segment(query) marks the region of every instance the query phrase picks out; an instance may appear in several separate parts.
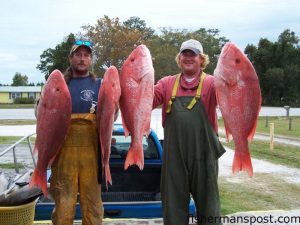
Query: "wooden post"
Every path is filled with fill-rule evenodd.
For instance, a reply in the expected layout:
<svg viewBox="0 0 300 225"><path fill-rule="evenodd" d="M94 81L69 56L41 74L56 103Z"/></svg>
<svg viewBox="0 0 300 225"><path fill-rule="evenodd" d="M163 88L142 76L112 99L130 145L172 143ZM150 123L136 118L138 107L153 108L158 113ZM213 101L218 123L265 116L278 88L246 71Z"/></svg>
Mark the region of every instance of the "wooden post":
<svg viewBox="0 0 300 225"><path fill-rule="evenodd" d="M292 118L290 116L289 121L289 131L293 130L292 129Z"/></svg>
<svg viewBox="0 0 300 225"><path fill-rule="evenodd" d="M266 116L265 126L267 129L268 125L268 116Z"/></svg>
<svg viewBox="0 0 300 225"><path fill-rule="evenodd" d="M274 123L270 123L270 150L273 150L274 148Z"/></svg>

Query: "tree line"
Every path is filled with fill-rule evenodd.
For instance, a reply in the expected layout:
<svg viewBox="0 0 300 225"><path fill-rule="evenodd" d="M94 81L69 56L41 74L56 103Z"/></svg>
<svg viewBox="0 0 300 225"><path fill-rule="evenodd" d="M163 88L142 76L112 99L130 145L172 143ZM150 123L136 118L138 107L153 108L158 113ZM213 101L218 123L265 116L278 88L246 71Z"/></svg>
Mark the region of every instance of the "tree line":
<svg viewBox="0 0 300 225"><path fill-rule="evenodd" d="M253 45L246 45L245 52L254 66L258 75L261 87L264 105L272 105L281 106L283 105L300 106L300 58L299 37L293 32L288 29L279 34L278 41L272 42L265 38L261 38L257 46Z"/></svg>
<svg viewBox="0 0 300 225"><path fill-rule="evenodd" d="M105 71L109 66L113 65L120 69L124 61L133 49L140 44L146 44L151 52L155 74L156 81L164 76L178 73L180 71L175 61L175 57L179 50L181 43L186 40L191 38L199 40L203 45L205 54L209 54L210 62L205 71L212 75L216 66L219 55L224 44L230 40L225 37L220 35L219 29L209 29L201 28L194 30L167 28L162 28L157 32L152 28L147 26L145 21L137 17L131 17L127 20L123 22L116 18L111 18L105 16L97 20L96 24L83 26L81 31L75 35L71 33L66 37L54 49L48 48L40 55L40 63L36 66L44 75L46 79L55 68L64 71L69 65L67 58L71 47L75 39L91 40L93 44L93 71L97 76L102 77ZM280 34L277 41L272 42L265 38L261 38L257 46L252 44L248 44L245 49L245 53L253 64L258 75L261 87L263 100L263 105L276 106L290 105L295 107L300 105L300 59L299 38L294 32L287 29Z"/></svg>
<svg viewBox="0 0 300 225"><path fill-rule="evenodd" d="M45 84L42 82L37 82L36 84L32 82L29 82L28 80L28 76L26 75L21 74L20 72L16 72L14 76L13 77L11 85L5 84L1 84L0 82L0 86L42 86Z"/></svg>

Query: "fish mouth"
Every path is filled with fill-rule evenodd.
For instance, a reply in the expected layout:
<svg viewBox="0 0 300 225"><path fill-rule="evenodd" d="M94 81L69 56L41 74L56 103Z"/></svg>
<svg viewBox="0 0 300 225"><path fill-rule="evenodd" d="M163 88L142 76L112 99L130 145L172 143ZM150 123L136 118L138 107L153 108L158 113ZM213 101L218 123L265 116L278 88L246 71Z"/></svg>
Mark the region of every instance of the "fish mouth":
<svg viewBox="0 0 300 225"><path fill-rule="evenodd" d="M229 51L232 47L232 43L230 42L229 42L225 44L222 50L222 54L221 52L222 58L226 57Z"/></svg>

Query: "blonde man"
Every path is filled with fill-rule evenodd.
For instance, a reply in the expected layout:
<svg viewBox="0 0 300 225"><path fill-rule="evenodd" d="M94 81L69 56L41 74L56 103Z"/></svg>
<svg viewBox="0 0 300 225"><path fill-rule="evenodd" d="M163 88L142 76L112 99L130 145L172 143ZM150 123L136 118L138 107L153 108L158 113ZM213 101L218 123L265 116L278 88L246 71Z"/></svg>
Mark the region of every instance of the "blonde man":
<svg viewBox="0 0 300 225"><path fill-rule="evenodd" d="M216 108L217 104L214 83L214 77L207 74L203 71L209 62L208 56L203 52L203 48L200 42L194 39L190 39L182 43L179 53L176 57L177 64L181 70L180 74L163 77L155 86L153 108L162 104L162 119L164 130L163 162L161 182L161 189L163 208L164 225L185 225L189 224L189 207L190 193L192 195L196 205L198 224L205 224L209 223L210 218L216 218L216 222L211 224L218 224L218 218L220 215L220 207L218 186L217 182L218 168L218 159L225 151L218 139L217 134L217 123Z"/></svg>

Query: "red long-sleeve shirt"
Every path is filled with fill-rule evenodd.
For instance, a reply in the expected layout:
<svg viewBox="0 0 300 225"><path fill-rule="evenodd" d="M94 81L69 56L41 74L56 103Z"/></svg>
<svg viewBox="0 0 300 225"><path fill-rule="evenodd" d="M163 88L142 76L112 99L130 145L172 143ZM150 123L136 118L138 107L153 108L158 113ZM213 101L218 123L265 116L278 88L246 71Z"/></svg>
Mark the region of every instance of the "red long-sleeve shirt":
<svg viewBox="0 0 300 225"><path fill-rule="evenodd" d="M217 117L216 111L217 103L214 82L214 77L208 74L203 82L203 85L201 95L201 99L206 111L209 121L216 132L218 132ZM153 109L162 104L162 126L164 127L167 115L166 111L168 103L171 98L172 92L176 79L176 75L170 75L172 76L167 76L158 81L154 88L154 94ZM199 82L200 76L197 76L192 82L188 83L182 75L181 77L176 96L195 96L196 92Z"/></svg>

